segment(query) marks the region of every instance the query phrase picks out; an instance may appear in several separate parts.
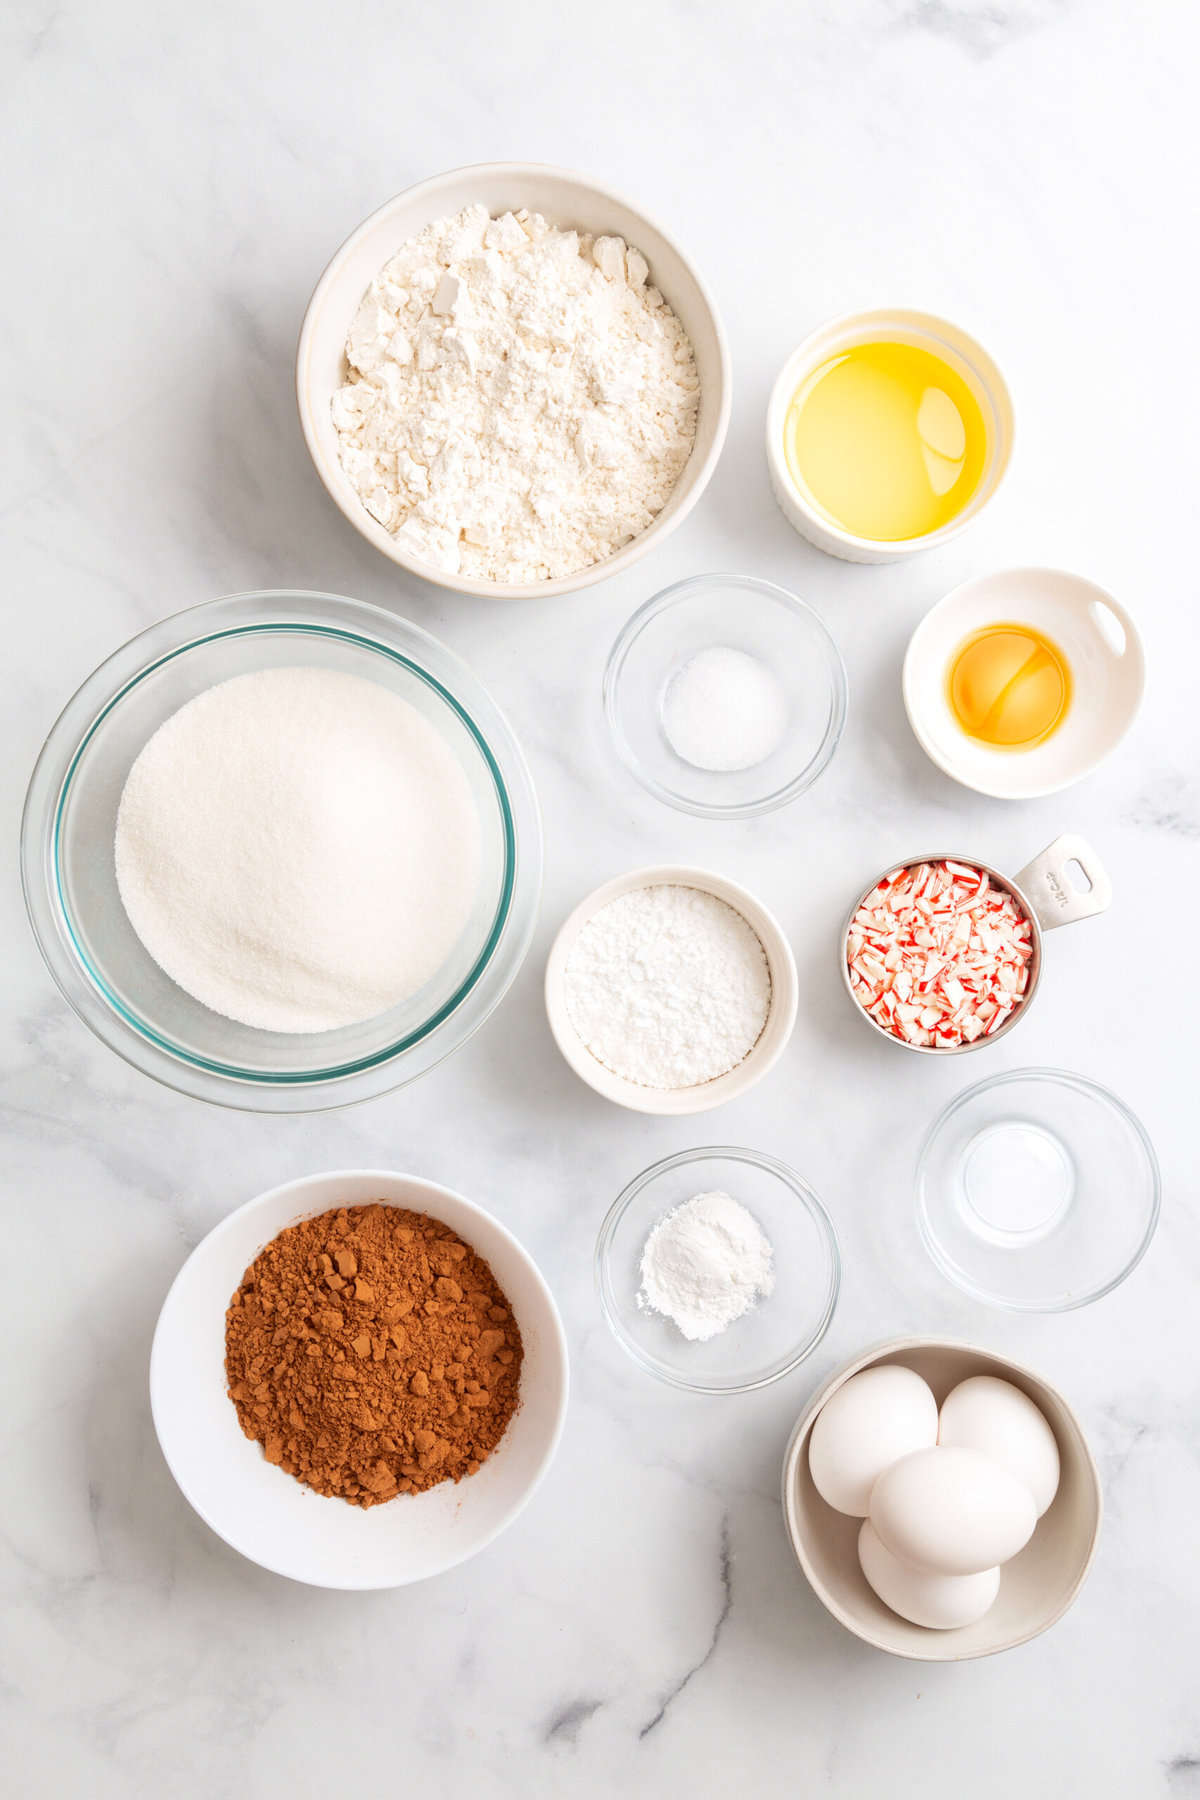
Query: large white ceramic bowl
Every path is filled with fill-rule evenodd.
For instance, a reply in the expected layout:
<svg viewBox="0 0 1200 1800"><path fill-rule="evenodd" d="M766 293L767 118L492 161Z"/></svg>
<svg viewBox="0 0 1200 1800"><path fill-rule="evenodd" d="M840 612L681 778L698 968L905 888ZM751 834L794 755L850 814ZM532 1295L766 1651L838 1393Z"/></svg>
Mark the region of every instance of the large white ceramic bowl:
<svg viewBox="0 0 1200 1800"><path fill-rule="evenodd" d="M731 396L731 365L724 332L712 299L694 267L667 233L623 198L575 173L548 165L523 163L485 163L457 169L417 184L383 205L354 231L330 261L315 290L303 322L297 355L297 393L302 429L320 477L339 508L360 533L389 559L428 581L462 592L508 600L570 593L626 569L677 527L697 502L716 466L727 430ZM524 207L542 214L552 225L621 236L642 251L650 264L650 277L678 316L692 343L702 388L695 446L671 496L651 525L612 557L566 577L527 584L506 584L439 570L410 556L367 511L343 472L330 411L332 395L346 380L345 341L348 327L371 280L400 245L430 223L476 202L486 205L493 214Z"/></svg>
<svg viewBox="0 0 1200 1800"><path fill-rule="evenodd" d="M155 1331L150 1364L150 1398L158 1441L177 1484L198 1515L231 1547L272 1572L321 1587L358 1590L397 1587L444 1572L479 1552L516 1518L553 1459L565 1415L568 1385L567 1349L554 1297L531 1257L499 1221L473 1202L430 1181L382 1170L314 1174L276 1188L244 1204L210 1232L186 1260L167 1296ZM524 1341L519 1407L498 1447L476 1475L366 1509L317 1494L264 1458L259 1444L244 1437L225 1385L224 1339L226 1309L248 1266L267 1243L290 1224L338 1206L380 1202L426 1213L446 1223L485 1258L509 1301Z"/></svg>
<svg viewBox="0 0 1200 1800"><path fill-rule="evenodd" d="M1102 1514L1100 1478L1078 1419L1058 1390L1030 1370L986 1349L950 1339L905 1337L874 1347L837 1370L813 1397L792 1433L784 1459L782 1496L786 1526L796 1557L819 1599L840 1623L868 1644L892 1654L930 1663L973 1659L1015 1647L1044 1632L1065 1613L1081 1589L1095 1554ZM861 1521L834 1510L818 1494L809 1469L808 1448L813 1425L824 1404L853 1374L881 1364L903 1364L927 1380L940 1407L950 1390L969 1377L986 1374L1014 1384L1038 1406L1055 1434L1060 1456L1060 1487L1025 1548L1002 1568L998 1595L989 1611L972 1626L938 1631L914 1624L892 1612L871 1590L860 1567L857 1548Z"/></svg>

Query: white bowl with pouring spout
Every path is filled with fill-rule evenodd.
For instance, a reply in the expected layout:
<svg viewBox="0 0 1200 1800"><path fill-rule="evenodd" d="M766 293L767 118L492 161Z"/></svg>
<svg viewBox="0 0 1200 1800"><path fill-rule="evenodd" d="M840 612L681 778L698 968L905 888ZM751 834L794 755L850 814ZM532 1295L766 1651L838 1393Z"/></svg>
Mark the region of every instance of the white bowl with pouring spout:
<svg viewBox="0 0 1200 1800"><path fill-rule="evenodd" d="M912 731L930 759L954 780L975 791L1001 799L1028 799L1056 793L1087 776L1116 748L1131 727L1142 703L1147 675L1142 642L1131 614L1112 594L1083 577L1051 568L1023 568L996 572L956 587L927 613L912 635L903 666L902 695ZM1030 747L997 747L967 735L953 712L948 695L948 674L961 646L976 632L1002 624L1028 625L1043 635L1061 652L1070 673L1071 693L1064 718L1045 740Z"/></svg>

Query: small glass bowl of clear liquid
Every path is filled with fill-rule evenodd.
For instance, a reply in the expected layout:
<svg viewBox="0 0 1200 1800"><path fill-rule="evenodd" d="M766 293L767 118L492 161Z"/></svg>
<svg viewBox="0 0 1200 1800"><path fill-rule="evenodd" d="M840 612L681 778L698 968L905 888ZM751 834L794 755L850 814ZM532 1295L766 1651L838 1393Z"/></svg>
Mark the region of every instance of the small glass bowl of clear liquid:
<svg viewBox="0 0 1200 1800"><path fill-rule="evenodd" d="M955 1098L932 1125L919 1157L916 1182L918 1223L924 1244L943 1275L970 1294L993 1305L1017 1311L1058 1312L1080 1307L1111 1291L1133 1270L1149 1246L1160 1211L1161 1183L1155 1151L1141 1123L1117 1096L1080 1075L1036 1067L1009 1072L976 1084Z"/></svg>

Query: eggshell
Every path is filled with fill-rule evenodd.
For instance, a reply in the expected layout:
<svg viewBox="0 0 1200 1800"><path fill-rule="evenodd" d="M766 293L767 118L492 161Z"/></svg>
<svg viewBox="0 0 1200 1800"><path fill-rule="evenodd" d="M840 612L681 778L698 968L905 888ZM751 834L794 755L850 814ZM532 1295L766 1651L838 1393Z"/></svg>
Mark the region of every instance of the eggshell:
<svg viewBox="0 0 1200 1800"><path fill-rule="evenodd" d="M936 1446L916 1451L885 1470L872 1490L869 1517L885 1547L903 1560L942 1574L963 1575L978 1573L1007 1561L1023 1547L1035 1529L1037 1515L1032 1495L1025 1483L978 1451L963 1447Z"/></svg>
<svg viewBox="0 0 1200 1800"><path fill-rule="evenodd" d="M1027 1485L1033 1496L1038 1518L1044 1514L1057 1493L1060 1471L1059 1449L1051 1427L1033 1401L1015 1385L992 1376L974 1376L957 1385L946 1398L941 1408L938 1443L975 1449L990 1457Z"/></svg>
<svg viewBox="0 0 1200 1800"><path fill-rule="evenodd" d="M936 1443L938 1414L932 1390L914 1371L898 1365L880 1365L857 1373L836 1390L817 1417L810 1436L809 1464L814 1484L824 1500L836 1510L860 1518L867 1516L872 1488L882 1472L901 1457Z"/></svg>
<svg viewBox="0 0 1200 1800"><path fill-rule="evenodd" d="M894 1556L882 1542L868 1518L862 1524L858 1541L859 1560L866 1580L878 1597L894 1612L919 1626L942 1630L959 1628L976 1622L990 1609L999 1589L1000 1567L993 1567L970 1575L948 1575L921 1569Z"/></svg>

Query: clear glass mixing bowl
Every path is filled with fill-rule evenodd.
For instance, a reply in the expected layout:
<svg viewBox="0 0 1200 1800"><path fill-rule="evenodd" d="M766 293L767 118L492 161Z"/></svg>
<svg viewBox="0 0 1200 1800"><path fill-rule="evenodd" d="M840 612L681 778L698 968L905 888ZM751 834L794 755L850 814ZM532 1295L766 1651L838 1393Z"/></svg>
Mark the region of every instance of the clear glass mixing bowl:
<svg viewBox="0 0 1200 1800"><path fill-rule="evenodd" d="M1154 1149L1141 1123L1114 1094L1081 1076L1047 1067L1015 1070L981 1082L958 1095L933 1123L920 1154L916 1182L917 1221L926 1248L943 1275L975 1298L1013 1311L1056 1312L1081 1307L1111 1291L1135 1268L1150 1244L1160 1212L1160 1177Z"/></svg>
<svg viewBox="0 0 1200 1800"><path fill-rule="evenodd" d="M487 1018L514 979L532 937L541 882L541 829L532 782L515 737L491 698L454 654L419 628L382 610L342 596L283 591L239 595L203 604L162 621L126 643L83 684L56 721L33 772L22 825L22 878L30 922L49 969L72 1008L101 1040L145 1074L194 1097L249 1110L301 1113L369 1098L413 1080L459 1047ZM445 964L420 991L389 1011L354 1025L314 1034L269 1033L223 1018L181 990L153 961L130 926L117 888L113 849L117 808L131 764L157 727L197 693L236 675L280 665L328 668L379 682L419 709L448 741L467 776L478 810L483 850L478 888L468 922Z"/></svg>

